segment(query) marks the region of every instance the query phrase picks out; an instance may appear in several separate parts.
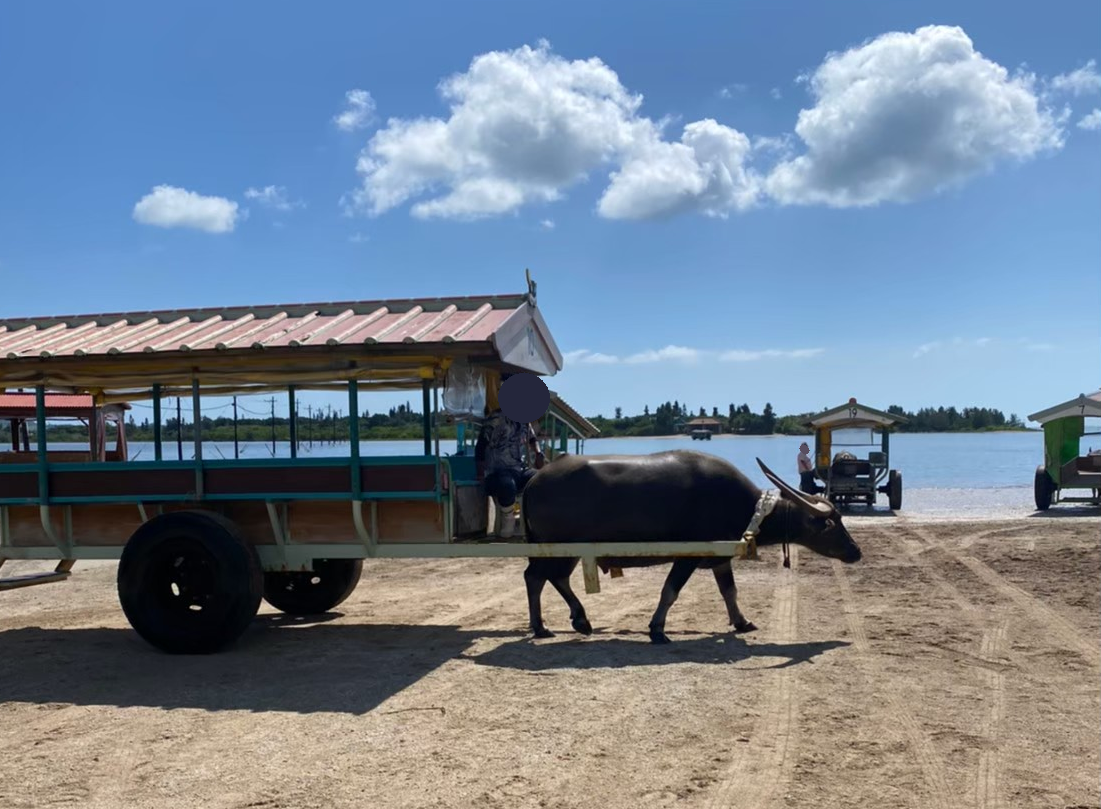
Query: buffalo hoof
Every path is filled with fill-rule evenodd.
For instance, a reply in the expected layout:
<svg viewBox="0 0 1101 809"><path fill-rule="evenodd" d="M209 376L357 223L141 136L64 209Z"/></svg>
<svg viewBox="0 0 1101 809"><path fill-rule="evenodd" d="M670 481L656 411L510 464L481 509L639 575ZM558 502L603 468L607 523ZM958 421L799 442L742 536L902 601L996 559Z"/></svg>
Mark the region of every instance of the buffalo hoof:
<svg viewBox="0 0 1101 809"><path fill-rule="evenodd" d="M751 622L747 621L742 624L735 626L735 631L741 633L746 633L756 631L758 628Z"/></svg>
<svg viewBox="0 0 1101 809"><path fill-rule="evenodd" d="M593 634L593 627L587 618L582 618L578 619L575 619L571 621L574 630L587 636Z"/></svg>
<svg viewBox="0 0 1101 809"><path fill-rule="evenodd" d="M663 631L651 630L649 634L652 644L667 644L672 643L670 639Z"/></svg>
<svg viewBox="0 0 1101 809"><path fill-rule="evenodd" d="M533 633L535 638L542 639L555 637L554 633L545 627L535 629Z"/></svg>

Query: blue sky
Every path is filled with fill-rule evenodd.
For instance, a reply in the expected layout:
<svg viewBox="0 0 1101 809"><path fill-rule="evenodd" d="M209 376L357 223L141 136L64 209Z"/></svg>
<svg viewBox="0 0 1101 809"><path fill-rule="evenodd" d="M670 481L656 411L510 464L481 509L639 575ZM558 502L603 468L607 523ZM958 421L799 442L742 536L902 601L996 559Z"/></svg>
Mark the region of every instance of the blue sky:
<svg viewBox="0 0 1101 809"><path fill-rule="evenodd" d="M1077 2L1005 3L634 3L629 7L571 3L405 3L399 5L252 3L4 5L0 18L0 316L192 306L523 291L525 266L539 282L539 303L568 362L550 385L586 413L636 412L670 398L724 410L730 402L791 412L829 407L854 396L874 406L986 405L1023 415L1101 385L1101 145L1101 6Z"/></svg>

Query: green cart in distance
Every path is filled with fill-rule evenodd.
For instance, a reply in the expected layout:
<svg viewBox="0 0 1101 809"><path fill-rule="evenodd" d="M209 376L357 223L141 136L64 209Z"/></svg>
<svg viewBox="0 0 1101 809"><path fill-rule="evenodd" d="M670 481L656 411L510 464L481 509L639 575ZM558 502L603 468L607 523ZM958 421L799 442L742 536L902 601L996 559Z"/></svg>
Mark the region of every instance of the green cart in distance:
<svg viewBox="0 0 1101 809"><path fill-rule="evenodd" d="M1081 394L1076 398L1032 414L1027 418L1042 425L1044 434L1044 463L1036 468L1034 479L1034 495L1036 508L1044 512L1054 503L1088 503L1101 506L1101 448L1082 451L1081 439L1086 436L1101 435L1101 389L1090 394ZM1067 496L1062 492L1073 489L1088 490L1089 496Z"/></svg>
<svg viewBox="0 0 1101 809"><path fill-rule="evenodd" d="M823 495L840 507L855 503L865 503L869 508L876 503L878 493L887 495L890 509L897 512L902 506L902 473L889 467L889 436L892 428L907 421L903 416L878 410L861 404L853 397L846 404L826 410L803 423L814 430L814 452L816 476L825 483ZM835 447L870 447L863 458L846 449L831 457L831 453Z"/></svg>

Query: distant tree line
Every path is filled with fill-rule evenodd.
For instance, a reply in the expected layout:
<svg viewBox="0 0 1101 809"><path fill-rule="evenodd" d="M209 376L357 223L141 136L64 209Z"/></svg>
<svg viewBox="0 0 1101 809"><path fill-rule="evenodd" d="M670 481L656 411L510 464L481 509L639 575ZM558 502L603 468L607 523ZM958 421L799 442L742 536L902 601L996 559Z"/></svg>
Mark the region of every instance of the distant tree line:
<svg viewBox="0 0 1101 809"><path fill-rule="evenodd" d="M641 415L624 416L621 408L615 408L613 419L599 414L589 419L600 430L603 437L626 436L666 436L684 432L694 418L709 418L720 422L722 432L746 435L808 435L813 432L802 424L816 414L811 412L778 416L770 403L766 403L761 413L756 413L746 404L730 404L725 414L721 414L718 407L712 407L710 413L703 406L694 412L678 400L659 405L652 413L647 405ZM1026 429L1016 414L1005 415L1001 410L982 407L968 407L958 411L955 407L923 408L916 412L908 411L897 405L891 405L886 412L905 417L908 421L895 429L899 432L967 432Z"/></svg>
<svg viewBox="0 0 1101 809"><path fill-rule="evenodd" d="M812 432L801 424L814 413L803 413L779 416L768 402L761 413L754 412L747 404L729 405L725 415L713 406L710 413L703 407L691 412L684 403L674 401L660 404L653 411L646 405L641 415L625 416L617 406L611 419L599 414L589 419L601 432L601 437L666 436L683 433L693 418L708 418L720 421L722 432L746 435L807 435ZM1000 410L982 407L969 407L958 410L954 407L922 408L914 413L892 404L886 412L906 417L908 422L897 427L897 432L966 432L1027 429L1016 414L1004 415ZM422 414L405 403L381 413L363 412L358 419L361 440L417 440L423 435ZM297 418L297 437L300 443L330 443L348 441L350 433L350 419L339 410L315 411L311 409ZM240 442L288 441L290 437L290 419L279 416L264 418L251 415L237 419L236 434ZM234 421L231 415L203 417L201 421L202 436L208 441L231 442L234 438ZM87 428L75 422L50 424L47 435L50 441L81 442L87 440ZM180 424L173 415L162 422L162 441L175 441L178 435L186 442L194 440L193 425L185 417ZM138 421L131 415L126 423L128 441L153 441L153 426L148 418ZM455 439L456 431L453 425L440 423L439 434L442 439ZM0 424L0 442L10 445L10 427L7 421ZM114 439L114 430L108 427L107 439ZM33 421L29 426L33 435Z"/></svg>
<svg viewBox="0 0 1101 809"><path fill-rule="evenodd" d="M384 412L372 413L364 409L358 423L361 440L416 440L423 436L423 414L415 411L406 403ZM300 444L345 442L349 440L351 421L341 410L324 411L299 412L296 422L297 438ZM290 420L288 416L260 417L251 415L238 418L236 425L237 441L244 442L290 441ZM201 433L205 441L230 442L234 440L234 419L230 414L215 418L204 416L201 420ZM48 425L47 436L51 442L86 442L88 437L88 428L74 421ZM173 415L162 420L162 442L175 441L179 435L184 442L194 441L193 422L185 418L179 421ZM152 441L154 437L153 425L149 417L138 421L131 415L127 421L126 432L127 440L141 442ZM440 424L439 434L442 439L455 439L457 430L451 424ZM0 441L10 446L10 424L4 421L0 426ZM115 438L114 426L108 424L107 437L108 443ZM34 433L33 420L29 426L30 434Z"/></svg>

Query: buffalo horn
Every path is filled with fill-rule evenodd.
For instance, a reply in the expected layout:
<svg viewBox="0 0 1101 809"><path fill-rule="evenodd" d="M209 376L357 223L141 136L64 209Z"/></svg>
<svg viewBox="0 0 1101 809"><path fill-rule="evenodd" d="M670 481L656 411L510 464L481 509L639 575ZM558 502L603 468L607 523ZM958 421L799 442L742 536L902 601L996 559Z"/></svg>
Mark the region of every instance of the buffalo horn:
<svg viewBox="0 0 1101 809"><path fill-rule="evenodd" d="M762 462L760 458L756 458L757 462L770 481L777 486L793 500L801 505L812 514L825 517L831 515L833 511L831 507L825 503L817 500L812 500L803 493L795 489L780 478Z"/></svg>

